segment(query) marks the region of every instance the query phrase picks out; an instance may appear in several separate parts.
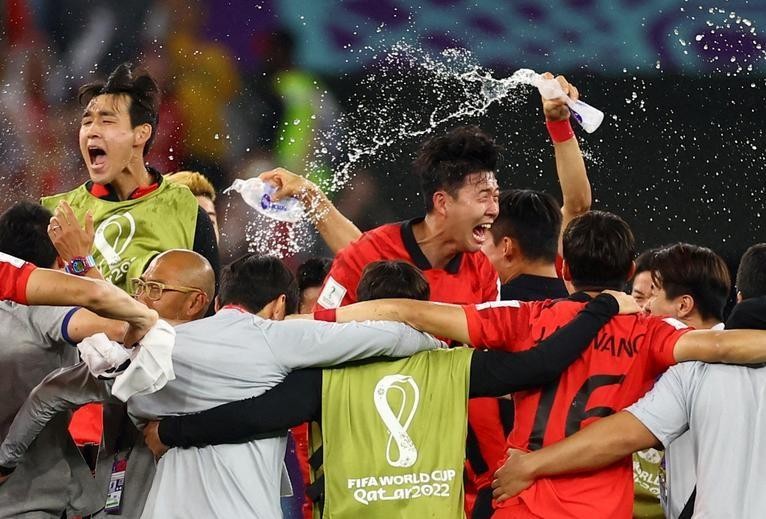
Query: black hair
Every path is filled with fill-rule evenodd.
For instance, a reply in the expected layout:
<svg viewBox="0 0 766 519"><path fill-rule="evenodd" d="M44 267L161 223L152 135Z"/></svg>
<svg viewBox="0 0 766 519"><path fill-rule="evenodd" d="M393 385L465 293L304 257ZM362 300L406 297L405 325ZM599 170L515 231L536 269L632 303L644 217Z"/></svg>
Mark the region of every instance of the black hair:
<svg viewBox="0 0 766 519"><path fill-rule="evenodd" d="M462 126L454 129L445 135L428 139L420 148L413 164L413 170L420 177L426 212L433 211L433 196L437 191L444 190L452 196L464 185L465 179L470 174L482 172L494 172L497 166L500 148L489 135L476 126Z"/></svg>
<svg viewBox="0 0 766 519"><path fill-rule="evenodd" d="M430 296L430 286L420 270L413 265L401 260L374 261L365 267L357 287L357 300L362 301L386 298L402 298L422 300L428 300Z"/></svg>
<svg viewBox="0 0 766 519"><path fill-rule="evenodd" d="M517 241L525 258L532 260L543 260L554 263L558 250L558 241L562 220L561 208L553 196L545 192L526 189L514 189L501 192L499 199L499 213L492 225L490 232L494 243L498 244L503 237L510 237Z"/></svg>
<svg viewBox="0 0 766 519"><path fill-rule="evenodd" d="M687 294L693 297L695 306L704 320L714 318L722 322L724 309L731 289L731 282L728 268L724 260L709 248L686 243L679 243L656 250L652 256L650 265L654 284L663 289L670 300Z"/></svg>
<svg viewBox="0 0 766 519"><path fill-rule="evenodd" d="M634 277L639 274L643 272L650 271L651 267L652 259L654 255L660 248L652 248L643 252L636 258L635 263L636 267L635 268Z"/></svg>
<svg viewBox="0 0 766 519"><path fill-rule="evenodd" d="M563 256L568 266L573 284L577 290L590 289L611 289L620 290L626 281L632 268L635 251L635 241L632 231L626 222L616 215L602 211L590 211L573 219L566 228L563 237Z"/></svg>
<svg viewBox="0 0 766 519"><path fill-rule="evenodd" d="M0 251L31 263L39 267L48 268L53 266L58 255L56 250L47 233L47 228L52 216L51 212L41 205L28 201L22 201L15 204L0 215Z"/></svg>
<svg viewBox="0 0 766 519"><path fill-rule="evenodd" d="M85 108L94 97L107 94L114 95L126 95L130 101L129 106L129 115L132 129L145 123L151 125L152 129L151 134L144 147L143 154L147 155L154 141L159 123L160 90L156 82L147 71L139 68L132 70L132 63L126 62L119 65L110 75L106 81L95 81L82 86L79 90L78 99L81 106Z"/></svg>
<svg viewBox="0 0 766 519"><path fill-rule="evenodd" d="M255 253L249 253L232 262L222 270L220 279L219 300L221 306L232 304L240 305L252 313L258 313L269 303L284 294L286 298L286 314L292 314L296 312L298 304L298 286L295 277L279 258L272 256L262 256Z"/></svg>
<svg viewBox="0 0 766 519"><path fill-rule="evenodd" d="M332 264L332 259L324 257L311 257L302 263L297 270L297 276L299 292L303 292L307 288L322 286L324 280L328 273Z"/></svg>
<svg viewBox="0 0 766 519"><path fill-rule="evenodd" d="M750 246L741 258L736 278L736 282L737 290L742 294L742 298L746 299L754 297L766 296L766 243L761 243Z"/></svg>

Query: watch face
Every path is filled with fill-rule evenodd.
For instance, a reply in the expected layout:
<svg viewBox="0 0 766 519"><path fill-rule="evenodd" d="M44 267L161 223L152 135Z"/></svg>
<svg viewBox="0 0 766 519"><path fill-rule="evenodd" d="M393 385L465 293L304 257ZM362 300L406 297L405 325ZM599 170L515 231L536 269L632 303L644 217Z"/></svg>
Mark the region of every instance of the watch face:
<svg viewBox="0 0 766 519"><path fill-rule="evenodd" d="M87 267L86 262L81 259L75 259L71 262L70 266L72 273L77 274L83 273L83 272L87 271Z"/></svg>

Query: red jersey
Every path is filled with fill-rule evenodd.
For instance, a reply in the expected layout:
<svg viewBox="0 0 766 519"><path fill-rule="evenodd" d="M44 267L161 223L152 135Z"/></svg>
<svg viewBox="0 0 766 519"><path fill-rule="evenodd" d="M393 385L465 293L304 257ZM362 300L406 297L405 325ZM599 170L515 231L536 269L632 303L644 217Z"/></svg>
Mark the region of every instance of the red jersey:
<svg viewBox="0 0 766 519"><path fill-rule="evenodd" d="M10 300L22 304L27 304L26 290L29 277L36 267L31 264L12 256L0 252L0 300Z"/></svg>
<svg viewBox="0 0 766 519"><path fill-rule="evenodd" d="M317 302L318 307L328 309L357 302L356 289L365 265L378 260L403 260L411 263L422 271L430 286L430 301L457 304L469 304L498 300L499 280L497 273L489 260L481 251L457 254L443 269L433 268L417 243L411 226L423 220L423 217L409 221L385 225L367 232L336 255ZM466 487L467 494L490 485L493 469L504 457L505 434L496 398L478 398L469 400L469 421L468 470L471 484ZM470 506L473 500L469 496L467 502Z"/></svg>
<svg viewBox="0 0 766 519"><path fill-rule="evenodd" d="M679 337L691 329L678 321L643 315L620 315L611 319L579 359L568 368L556 382L537 390L524 391L513 394L516 411L514 428L508 438L508 447L525 450L536 450L573 434L598 418L607 416L635 402L650 388L656 378L676 361L672 352ZM587 473L540 479L517 497L496 505L508 513L498 512L499 517L515 517L510 511L517 506L545 519L568 518L610 519L631 517L633 506L633 483L631 462L628 458L602 470ZM587 295L580 293L564 300L532 302L511 301L464 307L473 344L487 347L518 351L529 349L570 321L589 299Z"/></svg>
<svg viewBox="0 0 766 519"><path fill-rule="evenodd" d="M363 270L369 263L381 260L403 260L411 263L420 269L429 283L432 301L459 304L470 304L498 300L498 276L488 258L480 251L469 253L459 253L442 269L433 268L418 245L412 230L412 225L423 220L419 218L410 221L384 225L367 232L336 255L317 302L318 307L325 309L334 308L357 302L356 289Z"/></svg>

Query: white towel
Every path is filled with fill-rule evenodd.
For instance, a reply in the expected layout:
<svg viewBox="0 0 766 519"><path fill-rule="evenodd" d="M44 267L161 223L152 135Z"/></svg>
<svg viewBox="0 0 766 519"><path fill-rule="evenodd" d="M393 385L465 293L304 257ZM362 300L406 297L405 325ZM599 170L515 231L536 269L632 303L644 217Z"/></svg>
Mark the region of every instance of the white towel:
<svg viewBox="0 0 766 519"><path fill-rule="evenodd" d="M128 368L116 377L112 389L112 394L116 397L125 402L132 396L154 393L164 387L167 383L175 378L172 361L172 352L175 342L175 331L172 326L162 320L158 320L136 347L138 351Z"/></svg>
<svg viewBox="0 0 766 519"><path fill-rule="evenodd" d="M103 333L98 333L84 339L84 340L77 345L81 357L88 367L90 372L95 376L113 377L118 374L113 371L126 362L131 356L131 352L118 343L112 341Z"/></svg>

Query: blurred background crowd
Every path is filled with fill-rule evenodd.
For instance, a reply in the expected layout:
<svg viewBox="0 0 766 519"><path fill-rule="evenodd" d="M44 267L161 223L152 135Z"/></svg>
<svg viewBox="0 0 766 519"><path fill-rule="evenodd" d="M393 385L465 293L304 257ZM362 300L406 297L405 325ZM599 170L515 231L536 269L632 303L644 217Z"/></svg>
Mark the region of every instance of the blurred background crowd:
<svg viewBox="0 0 766 519"><path fill-rule="evenodd" d="M621 213L636 231L641 248L682 240L712 247L734 265L746 246L762 238L761 215L764 210L762 99L766 66L758 22L766 23L766 8L746 1L713 2L564 0L545 2L422 2L416 7L396 0L323 2L235 0L4 0L0 5L0 211L18 200L68 190L86 180L76 142L81 109L76 100L77 87L97 77L105 77L119 62L132 61L145 66L163 87L159 135L147 161L162 172L193 170L205 174L220 192L235 178L250 177L277 165L325 181L333 175L329 164L310 162L319 133L363 132L367 129L337 123L341 114L356 111L363 100L419 115L423 101L416 71L397 79L396 98L379 99L387 77L375 68L379 53L403 38L434 54L455 46L469 49L478 61L501 77L523 67L566 74L590 103L606 111L608 119L596 135L581 134L594 194L594 207ZM331 196L341 211L364 230L387 221L407 218L423 211L416 182L409 174L409 162L422 137L408 140L384 158L374 156L353 168L350 182ZM502 187L535 187L559 193L537 99L531 94L517 102L492 106L485 113L452 121L476 123L493 133L507 150L498 177ZM259 239L240 200L219 195L217 203L222 231L221 250L224 263ZM304 257L318 251L304 246ZM450 125L430 129L442 134Z"/></svg>

